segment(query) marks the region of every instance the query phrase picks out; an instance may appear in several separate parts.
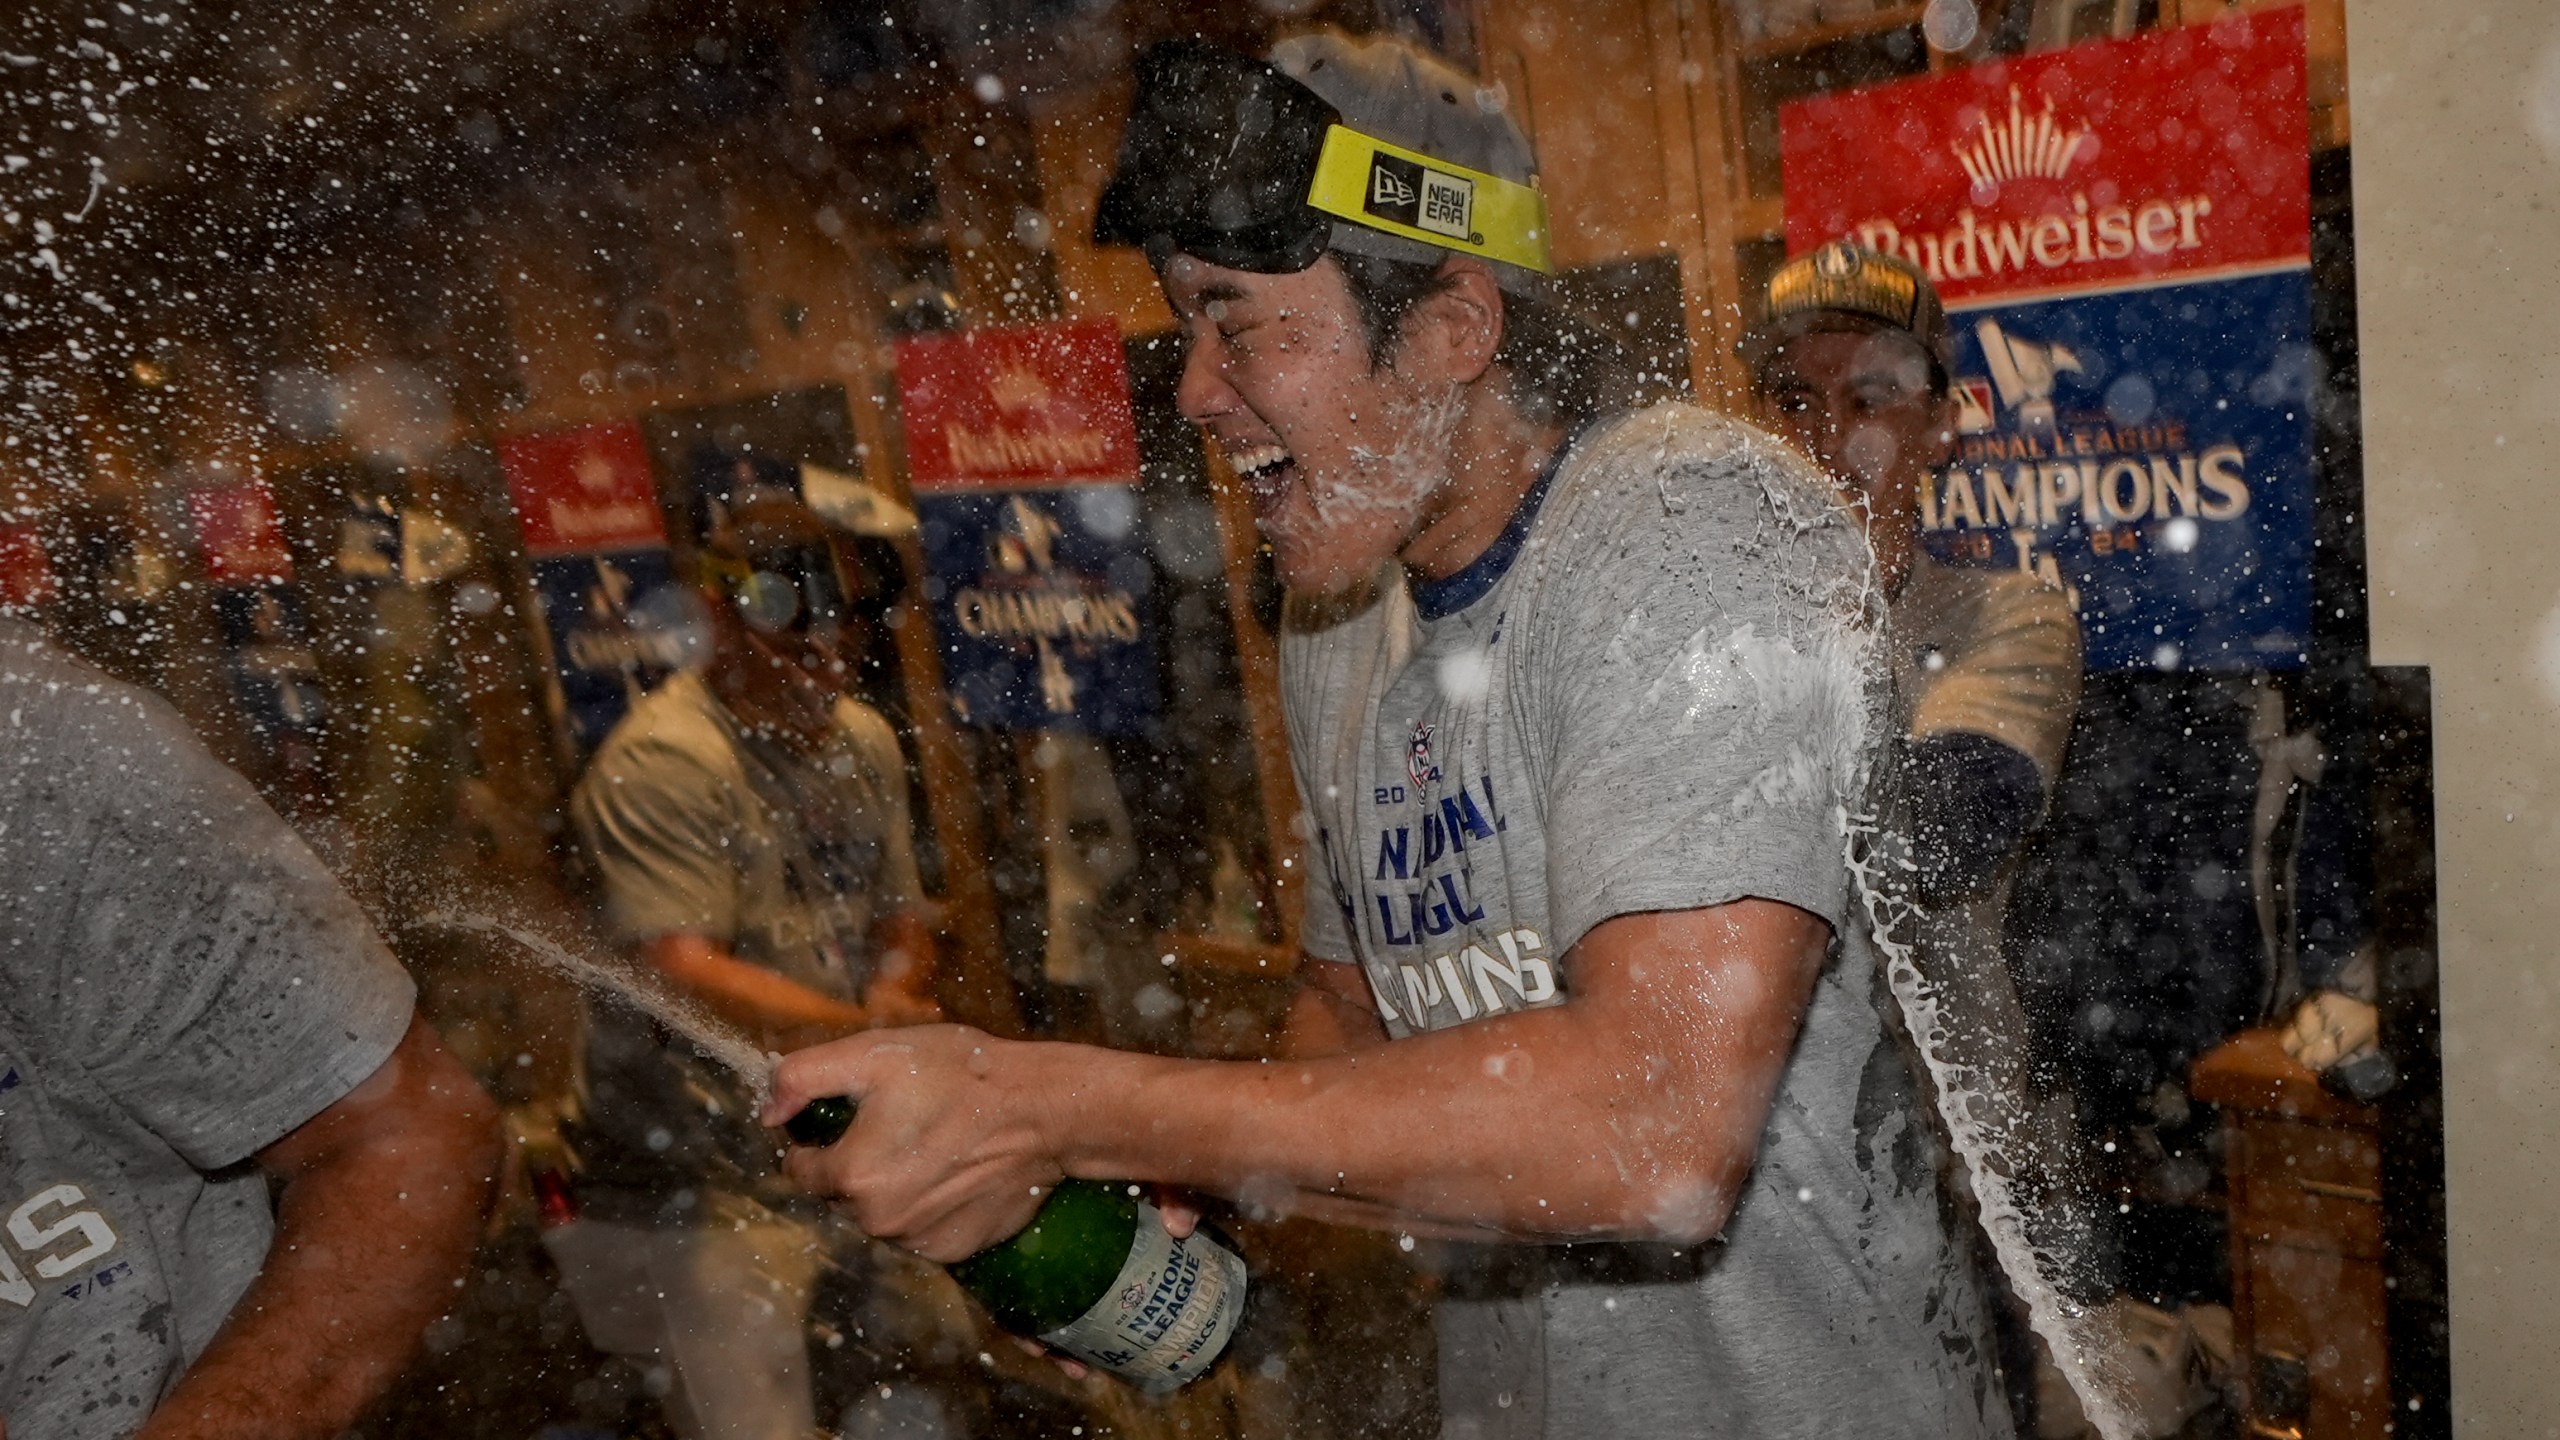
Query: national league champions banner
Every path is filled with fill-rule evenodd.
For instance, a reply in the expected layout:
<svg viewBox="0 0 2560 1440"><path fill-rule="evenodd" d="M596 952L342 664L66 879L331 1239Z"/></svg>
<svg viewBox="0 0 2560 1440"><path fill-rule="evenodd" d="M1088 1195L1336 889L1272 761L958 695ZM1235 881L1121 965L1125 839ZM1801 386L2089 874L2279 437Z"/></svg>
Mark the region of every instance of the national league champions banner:
<svg viewBox="0 0 2560 1440"><path fill-rule="evenodd" d="M522 532L572 739L581 757L593 751L636 700L686 661L691 631L675 577L643 432L632 422L609 422L503 438L498 458Z"/></svg>
<svg viewBox="0 0 2560 1440"><path fill-rule="evenodd" d="M954 712L966 723L987 728L1060 729L1092 734L1132 733L1157 711L1157 672L1145 619L1153 572L1141 546L1136 488L1139 459L1125 358L1116 328L1106 321L987 328L900 341L897 368L908 460L927 574L925 583Z"/></svg>
<svg viewBox="0 0 2560 1440"><path fill-rule="evenodd" d="M1954 564L2016 566L2051 577L2076 599L2091 670L2288 668L2303 663L2310 631L2312 465L2308 146L2303 13L2298 8L2243 15L1792 103L1781 109L1786 241L1795 254L1842 237L1913 260L1933 278L1950 310L1959 434L1954 462L1922 485L1921 523L1929 552Z"/></svg>
<svg viewBox="0 0 2560 1440"><path fill-rule="evenodd" d="M253 480L188 492L186 505L212 595L218 630L225 648L234 695L257 743L278 757L294 742L316 743L328 712L289 548L266 484Z"/></svg>

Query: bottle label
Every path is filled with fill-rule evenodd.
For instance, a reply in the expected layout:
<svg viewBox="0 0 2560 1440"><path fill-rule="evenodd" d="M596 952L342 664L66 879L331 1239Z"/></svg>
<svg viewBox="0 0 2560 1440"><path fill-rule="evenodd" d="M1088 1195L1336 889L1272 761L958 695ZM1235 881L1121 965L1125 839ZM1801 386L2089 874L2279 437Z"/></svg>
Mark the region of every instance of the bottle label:
<svg viewBox="0 0 2560 1440"><path fill-rule="evenodd" d="M1176 1240L1166 1230L1156 1208L1142 1202L1129 1254L1109 1293L1080 1318L1039 1338L1054 1349L1113 1372L1149 1392L1163 1393L1197 1378L1219 1355L1236 1326L1248 1287L1243 1260L1204 1233Z"/></svg>

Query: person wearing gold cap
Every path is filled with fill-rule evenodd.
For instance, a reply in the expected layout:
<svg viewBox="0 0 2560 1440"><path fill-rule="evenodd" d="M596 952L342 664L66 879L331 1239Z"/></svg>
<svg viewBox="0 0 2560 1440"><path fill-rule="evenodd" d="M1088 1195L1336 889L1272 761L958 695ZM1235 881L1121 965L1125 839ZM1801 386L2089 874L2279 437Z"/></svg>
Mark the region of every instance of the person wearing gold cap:
<svg viewBox="0 0 2560 1440"><path fill-rule="evenodd" d="M1149 51L1097 238L1145 248L1190 347L1177 397L1243 482L1292 598L1280 669L1306 834L1302 987L1274 1062L1221 1063L1002 1041L954 1026L836 1042L782 1060L768 1124L818 1096L853 1093L860 1117L843 1141L787 1162L802 1181L844 1200L867 1231L954 1261L1018 1231L1060 1175L1141 1180L1413 1237L1454 1237L1437 1324L1443 1434L1452 1437L1982 1437L1996 1432L1986 1324L1972 1271L1940 1202L1934 1133L1883 1016L1878 963L1853 899L1844 846L1882 721L1872 578L1855 522L1794 450L1751 427L1681 403L1626 407L1609 344L1549 294L1549 230L1529 148L1498 93L1403 45L1315 35L1284 42L1268 63L1191 42Z"/></svg>
<svg viewBox="0 0 2560 1440"><path fill-rule="evenodd" d="M1764 418L1821 465L1865 523L1890 612L1898 757L1911 793L1921 897L1950 926L1996 955L2000 919L2022 841L2043 813L2064 755L2081 687L2081 633L2070 599L2048 580L2022 569L1956 567L1934 560L1919 544L1918 488L1952 457L1955 439L1945 310L1930 280L1908 261L1842 241L1787 262L1768 281L1761 315L1739 344Z"/></svg>

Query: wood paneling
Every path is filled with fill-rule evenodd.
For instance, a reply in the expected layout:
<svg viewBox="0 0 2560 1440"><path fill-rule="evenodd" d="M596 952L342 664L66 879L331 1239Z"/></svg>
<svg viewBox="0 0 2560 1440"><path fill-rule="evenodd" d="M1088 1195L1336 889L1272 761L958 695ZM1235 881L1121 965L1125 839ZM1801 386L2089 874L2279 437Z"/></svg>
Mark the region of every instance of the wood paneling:
<svg viewBox="0 0 2560 1440"><path fill-rule="evenodd" d="M1093 213L1111 173L1134 82L1125 77L1042 100L1031 113L1051 246L1065 312L1071 316L1113 319L1127 335L1142 335L1171 329L1174 321L1151 269L1140 252L1130 247L1096 247L1090 240Z"/></svg>
<svg viewBox="0 0 2560 1440"><path fill-rule="evenodd" d="M1667 252L1679 258L1694 380L1702 396L1720 394L1735 321L1731 216L1723 200L1723 122L1691 32L1701 16L1686 0L1515 0L1486 6L1481 15L1482 74L1502 89L1537 151L1559 268L1590 265Z"/></svg>

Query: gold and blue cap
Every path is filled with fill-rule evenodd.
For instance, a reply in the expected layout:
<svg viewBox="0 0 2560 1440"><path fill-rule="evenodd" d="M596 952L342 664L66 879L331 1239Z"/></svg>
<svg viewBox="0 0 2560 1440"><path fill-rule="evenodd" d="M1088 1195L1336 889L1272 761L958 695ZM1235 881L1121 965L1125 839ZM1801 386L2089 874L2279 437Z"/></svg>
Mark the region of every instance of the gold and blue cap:
<svg viewBox="0 0 2560 1440"><path fill-rule="evenodd" d="M1929 357L1942 384L1951 360L1948 323L1943 302L1925 272L1905 259L1844 241L1835 241L1786 262L1771 276L1764 290L1761 313L1739 340L1735 351L1756 373L1791 338L1820 331L1899 332L1908 335Z"/></svg>

